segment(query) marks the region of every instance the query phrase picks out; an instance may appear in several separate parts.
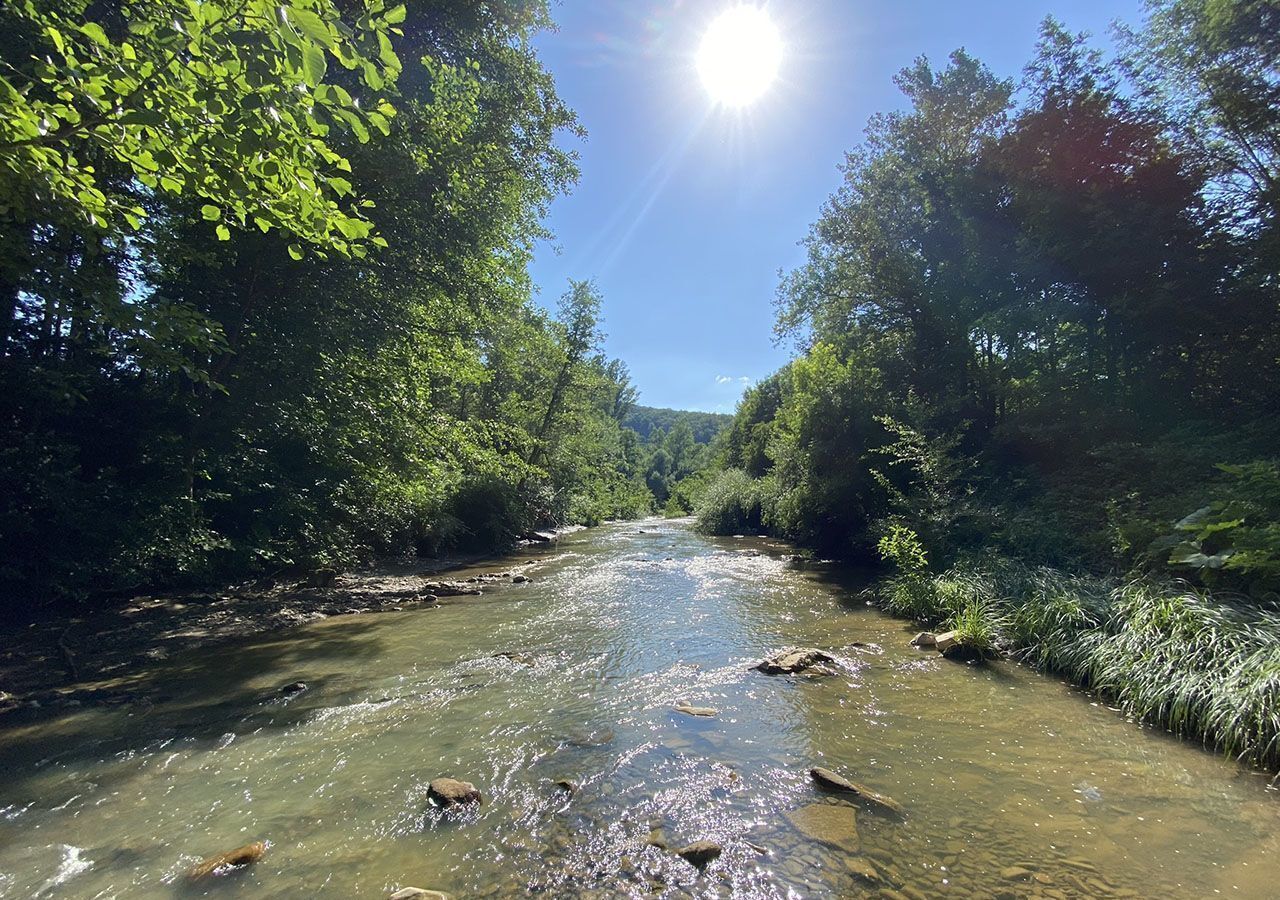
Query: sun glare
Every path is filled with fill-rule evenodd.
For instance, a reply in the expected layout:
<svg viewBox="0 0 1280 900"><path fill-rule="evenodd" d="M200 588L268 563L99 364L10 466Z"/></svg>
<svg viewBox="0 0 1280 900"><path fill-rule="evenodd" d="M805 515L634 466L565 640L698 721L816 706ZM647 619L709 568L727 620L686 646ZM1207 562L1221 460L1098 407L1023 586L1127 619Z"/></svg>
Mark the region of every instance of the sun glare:
<svg viewBox="0 0 1280 900"><path fill-rule="evenodd" d="M780 66L783 48L778 31L765 10L752 6L739 6L727 10L714 20L702 41L697 60L698 69L705 88L716 102L727 106L743 107L757 100L775 80Z"/></svg>

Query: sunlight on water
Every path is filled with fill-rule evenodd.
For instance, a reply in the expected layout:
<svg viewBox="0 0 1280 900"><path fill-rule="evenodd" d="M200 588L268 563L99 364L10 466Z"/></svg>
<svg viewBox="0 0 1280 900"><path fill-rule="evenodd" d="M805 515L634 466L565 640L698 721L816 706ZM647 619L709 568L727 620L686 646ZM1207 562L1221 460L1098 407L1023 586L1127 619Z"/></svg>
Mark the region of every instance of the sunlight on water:
<svg viewBox="0 0 1280 900"><path fill-rule="evenodd" d="M910 649L910 628L853 600L858 585L821 566L797 566L784 546L755 539L707 540L681 524L652 521L579 533L538 558L530 585L500 585L431 609L338 618L233 648L195 654L148 674L166 697L155 705L86 710L5 731L0 752L0 897L377 897L408 884L473 896L884 896L1147 897L1268 896L1280 874L1280 806L1265 777L1132 724L1059 683L1006 664L973 670ZM904 820L816 794L806 772L824 764L899 800L908 810ZM751 668L763 655L787 645L822 647L838 658L831 678L767 677ZM193 887L184 874L198 859L257 840L271 841L263 861L245 871ZM427 783L441 774L476 782L487 800L478 810L446 815L427 803ZM703 874L668 850L704 838L725 848ZM809 833L798 823L832 804L844 836ZM672 710L679 703L716 709L715 717L693 717ZM286 698L278 688L301 679L309 689Z"/></svg>

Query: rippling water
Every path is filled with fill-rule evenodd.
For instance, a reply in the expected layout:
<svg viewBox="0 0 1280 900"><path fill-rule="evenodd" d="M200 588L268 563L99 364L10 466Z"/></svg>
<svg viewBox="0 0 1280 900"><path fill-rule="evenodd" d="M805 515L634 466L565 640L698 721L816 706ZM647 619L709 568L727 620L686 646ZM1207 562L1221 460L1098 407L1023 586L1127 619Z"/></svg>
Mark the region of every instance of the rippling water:
<svg viewBox="0 0 1280 900"><path fill-rule="evenodd" d="M380 897L405 884L448 891L457 896L639 896L1122 897L1275 897L1280 877L1280 803L1263 776L1129 722L1064 685L1008 664L969 668L912 650L908 627L854 600L856 586L830 570L788 562L788 548L759 539L705 539L682 522L653 521L585 531L525 560L533 584L496 586L431 609L339 618L156 668L167 699L149 707L90 709L0 733L0 897ZM857 822L859 852L813 841L789 825L788 813L816 803L845 805L813 791L806 770L821 763L899 800L909 811L904 821L849 806L841 812ZM750 669L763 655L788 644L826 648L841 658L839 675L826 678L770 678ZM209 884L188 885L182 876L199 858L258 839L272 842L259 865ZM426 803L427 782L443 774L474 781L486 794L482 809L445 817ZM649 840L674 846L709 838L726 849L704 874ZM692 718L671 710L679 701L718 709L716 718ZM302 679L310 688L283 698L278 687ZM581 786L572 796L555 784L566 778Z"/></svg>

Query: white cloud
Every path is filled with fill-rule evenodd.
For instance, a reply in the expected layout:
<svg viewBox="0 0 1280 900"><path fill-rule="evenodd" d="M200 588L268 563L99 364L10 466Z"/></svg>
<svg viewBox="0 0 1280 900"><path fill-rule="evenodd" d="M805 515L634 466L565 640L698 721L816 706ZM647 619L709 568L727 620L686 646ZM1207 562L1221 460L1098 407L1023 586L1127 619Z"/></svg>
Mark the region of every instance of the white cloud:
<svg viewBox="0 0 1280 900"><path fill-rule="evenodd" d="M756 382L749 377L743 376L738 376L720 375L715 378L716 385L726 385L735 384L744 387L752 387Z"/></svg>
<svg viewBox="0 0 1280 900"><path fill-rule="evenodd" d="M731 376L720 375L716 377L716 383L721 385L729 383L734 380Z"/></svg>

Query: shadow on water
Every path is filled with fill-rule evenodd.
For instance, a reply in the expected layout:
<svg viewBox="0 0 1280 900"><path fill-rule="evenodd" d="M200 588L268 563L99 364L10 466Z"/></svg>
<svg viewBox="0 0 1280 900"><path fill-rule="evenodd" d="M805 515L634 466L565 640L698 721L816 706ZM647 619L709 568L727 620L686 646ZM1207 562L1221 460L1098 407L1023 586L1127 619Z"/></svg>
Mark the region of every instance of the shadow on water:
<svg viewBox="0 0 1280 900"><path fill-rule="evenodd" d="M0 733L0 768L7 773L1 796L10 802L21 793L24 778L51 764L67 767L129 753L179 738L192 750L213 749L226 742L228 734L290 729L313 714L320 704L343 700L329 686L382 652L382 642L373 636L378 627L370 618L333 620L338 627L302 640L295 634L267 636L189 653L178 660L159 662L127 677L128 693L134 701L106 706L68 707L45 712L30 722L11 722ZM333 660L332 675L309 675L305 689L292 694L282 691L290 682L272 683L268 676L298 668L311 668L326 660ZM360 693L355 686L348 693Z"/></svg>

